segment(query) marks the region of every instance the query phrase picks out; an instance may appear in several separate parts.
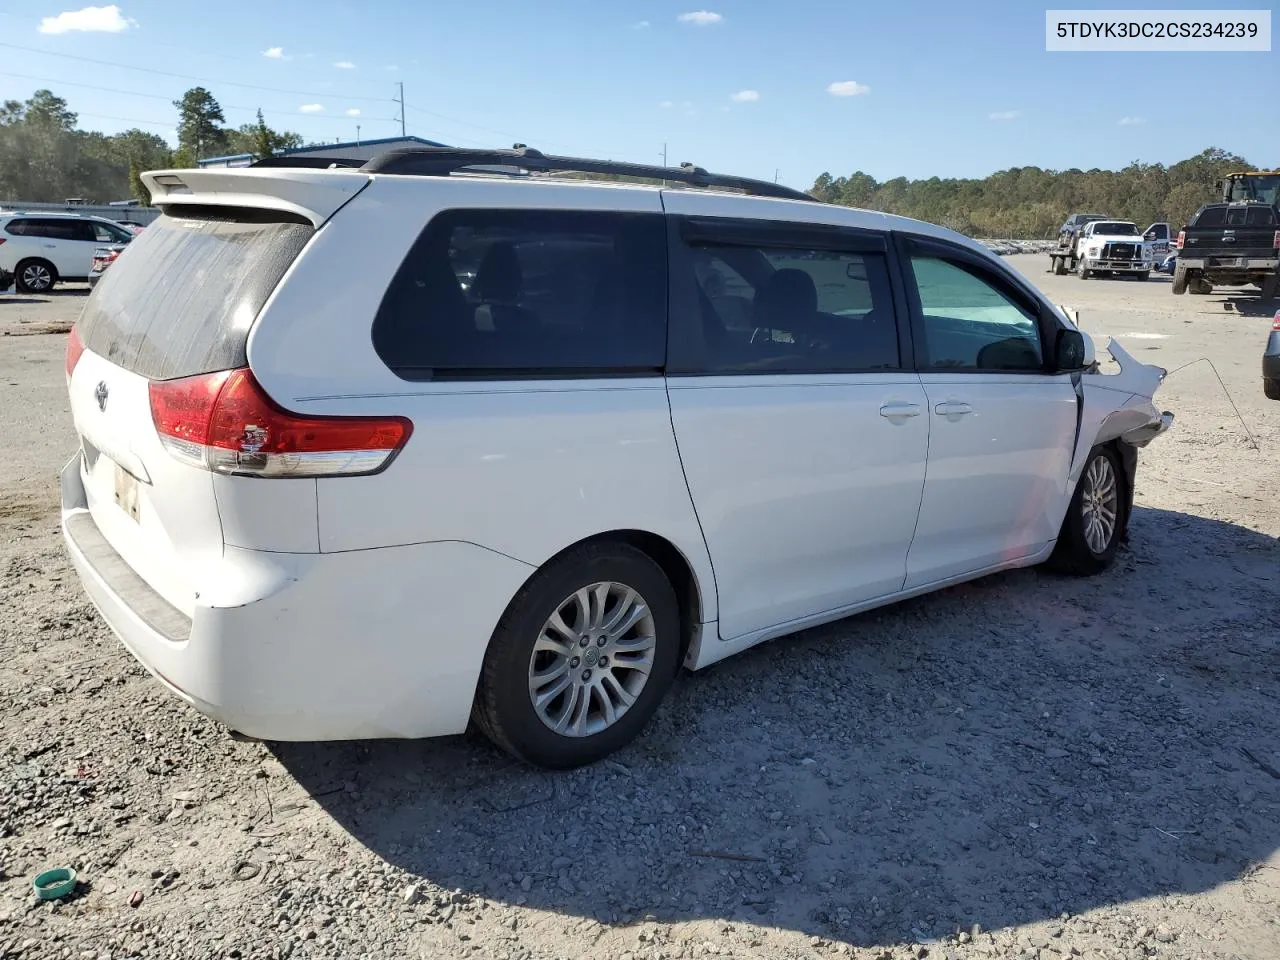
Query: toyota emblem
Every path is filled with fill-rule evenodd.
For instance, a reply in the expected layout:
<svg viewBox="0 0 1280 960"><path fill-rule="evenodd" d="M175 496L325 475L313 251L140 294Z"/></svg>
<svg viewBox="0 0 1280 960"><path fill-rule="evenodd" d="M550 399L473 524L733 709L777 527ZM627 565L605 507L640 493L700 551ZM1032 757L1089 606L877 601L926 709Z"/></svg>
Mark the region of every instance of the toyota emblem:
<svg viewBox="0 0 1280 960"><path fill-rule="evenodd" d="M104 412L108 401L109 391L105 381L100 381L97 385L94 391L94 396L100 411Z"/></svg>

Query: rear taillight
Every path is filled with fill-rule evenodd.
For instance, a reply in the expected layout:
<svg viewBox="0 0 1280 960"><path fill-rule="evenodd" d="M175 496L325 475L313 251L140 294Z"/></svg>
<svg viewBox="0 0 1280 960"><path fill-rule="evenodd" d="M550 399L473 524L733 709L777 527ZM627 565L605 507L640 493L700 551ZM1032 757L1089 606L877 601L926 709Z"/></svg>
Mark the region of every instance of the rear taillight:
<svg viewBox="0 0 1280 960"><path fill-rule="evenodd" d="M65 370L67 378L70 378L85 348L77 328L73 325L67 338L65 357Z"/></svg>
<svg viewBox="0 0 1280 960"><path fill-rule="evenodd" d="M1280 331L1280 310L1277 311L1273 319L1273 331Z"/></svg>
<svg viewBox="0 0 1280 960"><path fill-rule="evenodd" d="M1280 249L1280 230L1276 230L1273 236L1273 249Z"/></svg>
<svg viewBox="0 0 1280 960"><path fill-rule="evenodd" d="M165 447L175 458L217 473L272 478L360 475L377 472L387 465L412 434L412 421L402 418L300 416L280 409L266 394L248 369L243 368L170 381L151 382L149 390L153 422Z"/></svg>
<svg viewBox="0 0 1280 960"><path fill-rule="evenodd" d="M1185 238L1185 229L1178 232L1175 247L1180 250L1184 248Z"/></svg>

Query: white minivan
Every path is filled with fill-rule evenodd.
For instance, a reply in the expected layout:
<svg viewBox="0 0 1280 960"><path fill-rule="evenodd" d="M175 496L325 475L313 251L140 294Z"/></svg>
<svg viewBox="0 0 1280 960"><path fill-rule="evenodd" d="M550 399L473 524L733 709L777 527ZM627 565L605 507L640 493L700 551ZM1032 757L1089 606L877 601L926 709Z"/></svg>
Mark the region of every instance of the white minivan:
<svg viewBox="0 0 1280 960"><path fill-rule="evenodd" d="M784 187L687 168L652 168L507 151L418 148L389 152L358 169L175 170L144 177L163 214L102 277L68 343L67 378L80 450L62 473L65 543L89 595L132 653L181 698L244 735L281 741L459 734L473 718L501 747L534 764L562 768L597 760L638 735L682 665L695 670L765 640L991 572L1046 562L1073 574L1097 573L1112 563L1132 508L1137 450L1170 425L1150 399L1165 374L1110 347L1122 370L1104 376L1072 320L980 245L932 224L820 203ZM600 172L665 182L663 186L582 180Z"/></svg>
<svg viewBox="0 0 1280 960"><path fill-rule="evenodd" d="M84 281L89 278L95 251L104 246L130 243L135 235L129 229L105 218L61 213L0 213L0 269L14 274L16 287L20 292L43 293L50 291L61 281Z"/></svg>

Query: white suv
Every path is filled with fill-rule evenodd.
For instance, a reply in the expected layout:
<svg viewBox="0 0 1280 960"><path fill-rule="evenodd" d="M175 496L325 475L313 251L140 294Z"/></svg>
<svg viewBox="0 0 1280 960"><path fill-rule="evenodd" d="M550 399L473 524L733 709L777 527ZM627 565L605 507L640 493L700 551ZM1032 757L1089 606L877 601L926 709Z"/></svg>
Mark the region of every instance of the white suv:
<svg viewBox="0 0 1280 960"><path fill-rule="evenodd" d="M18 291L33 293L49 292L60 281L86 281L90 275L94 252L105 245L130 243L134 235L129 229L104 218L61 213L6 213L0 213L0 272L12 272Z"/></svg>
<svg viewBox="0 0 1280 960"><path fill-rule="evenodd" d="M145 176L163 214L103 276L68 344L67 377L81 450L62 472L65 541L89 595L135 656L178 695L246 736L284 740L435 736L463 732L472 717L501 746L531 763L560 768L593 761L636 737L683 664L695 670L768 639L998 570L1047 562L1074 573L1096 573L1111 563L1130 513L1137 450L1170 424L1150 400L1164 373L1111 346L1122 372L1098 374L1090 345L1068 317L977 243L931 224L819 203L776 185L681 170L549 158L530 150L491 152L423 148L388 153L359 169L178 170ZM554 172L614 172L667 180L667 188L553 177Z"/></svg>

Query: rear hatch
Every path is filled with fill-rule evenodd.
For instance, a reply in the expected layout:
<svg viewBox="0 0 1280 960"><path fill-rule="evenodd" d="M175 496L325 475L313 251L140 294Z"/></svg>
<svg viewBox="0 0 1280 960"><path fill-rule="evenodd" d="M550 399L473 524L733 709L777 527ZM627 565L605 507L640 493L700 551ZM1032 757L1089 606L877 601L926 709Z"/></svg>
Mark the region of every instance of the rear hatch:
<svg viewBox="0 0 1280 960"><path fill-rule="evenodd" d="M1236 259L1263 258L1280 256L1280 239L1275 210L1266 204L1252 204L1227 205L1215 205L1204 208L1185 230L1182 248L1184 257L1203 257L1220 259L1225 267Z"/></svg>
<svg viewBox="0 0 1280 960"><path fill-rule="evenodd" d="M87 303L68 345L68 381L72 413L81 448L80 469L90 515L107 542L158 594L189 617L193 614L199 567L218 561L224 545L214 487L214 474L160 434L153 419L153 385L245 366L248 331L273 290L315 232L315 223L294 212L194 204L172 207L135 239L104 274Z"/></svg>

